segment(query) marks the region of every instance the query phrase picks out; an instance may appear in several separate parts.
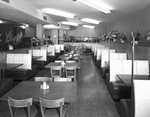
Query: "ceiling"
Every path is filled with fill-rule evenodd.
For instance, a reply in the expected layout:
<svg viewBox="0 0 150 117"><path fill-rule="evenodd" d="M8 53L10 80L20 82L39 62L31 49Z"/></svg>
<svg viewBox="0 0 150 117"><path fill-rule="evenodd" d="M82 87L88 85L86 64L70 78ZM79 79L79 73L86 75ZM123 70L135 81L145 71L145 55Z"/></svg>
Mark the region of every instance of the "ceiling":
<svg viewBox="0 0 150 117"><path fill-rule="evenodd" d="M98 25L105 25L112 22L121 17L125 16L130 13L137 11L147 6L148 5L150 5L150 0L101 0L108 4L108 5L112 7L111 13L107 14L104 13L96 10L81 3L76 1L70 0L23 0L27 2L38 9L47 8L52 8L56 9L61 10L72 13L76 15L74 19L70 19L62 17L51 15L49 16L51 17L57 21L59 22L62 21L69 21L76 22L80 24L88 24L86 23L81 21L80 19L83 18L90 18L101 21L102 22ZM0 17L3 18L7 19L11 19L14 21L23 21L33 25L36 24L36 20L38 23L38 20L28 16L28 18L26 15L22 15L22 13L16 10L10 10L10 8L7 8L0 5ZM96 1L94 0L93 0L91 1ZM34 19L34 23L33 21ZM6 10L3 10L4 9ZM15 15L12 15L13 14Z"/></svg>

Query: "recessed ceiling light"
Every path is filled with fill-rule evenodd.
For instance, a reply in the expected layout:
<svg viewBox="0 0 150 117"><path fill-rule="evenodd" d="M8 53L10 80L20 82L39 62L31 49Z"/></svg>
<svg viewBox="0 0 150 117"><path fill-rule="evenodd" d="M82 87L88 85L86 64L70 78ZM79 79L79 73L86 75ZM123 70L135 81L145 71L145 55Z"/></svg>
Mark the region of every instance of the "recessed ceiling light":
<svg viewBox="0 0 150 117"><path fill-rule="evenodd" d="M95 24L99 24L100 21L88 18L82 18L81 20L85 22L87 22Z"/></svg>
<svg viewBox="0 0 150 117"><path fill-rule="evenodd" d="M82 25L82 27L88 28L95 29L95 26L87 25Z"/></svg>
<svg viewBox="0 0 150 117"><path fill-rule="evenodd" d="M44 28L49 29L58 29L59 27L51 24L49 25L44 25Z"/></svg>
<svg viewBox="0 0 150 117"><path fill-rule="evenodd" d="M111 13L111 11L110 11L112 8L110 6L103 2L99 0L77 0L80 2L93 8L105 13Z"/></svg>
<svg viewBox="0 0 150 117"><path fill-rule="evenodd" d="M74 14L63 11L50 8L45 8L41 10L43 11L42 12L49 14L60 16L70 18L74 18L75 15Z"/></svg>
<svg viewBox="0 0 150 117"><path fill-rule="evenodd" d="M60 23L67 25L78 26L78 24L74 22L63 21Z"/></svg>

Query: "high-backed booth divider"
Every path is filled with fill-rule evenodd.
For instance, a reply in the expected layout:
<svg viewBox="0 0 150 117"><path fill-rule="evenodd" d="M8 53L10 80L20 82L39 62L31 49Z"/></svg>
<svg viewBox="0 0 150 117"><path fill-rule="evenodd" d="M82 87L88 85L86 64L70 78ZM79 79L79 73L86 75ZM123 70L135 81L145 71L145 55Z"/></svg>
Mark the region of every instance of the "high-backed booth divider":
<svg viewBox="0 0 150 117"><path fill-rule="evenodd" d="M107 59L104 57L108 57L104 54L103 59L104 60L102 61L107 60L104 62L102 63L104 63L104 65L103 69L101 68L100 67L102 77L105 79L106 78L106 74L109 73L109 62L111 60L127 60L127 54L125 53L112 53L113 51L109 54L109 58L107 58ZM107 61L108 59L109 59L109 61Z"/></svg>
<svg viewBox="0 0 150 117"><path fill-rule="evenodd" d="M53 45L55 46L55 53L57 59L61 54L61 46L58 44Z"/></svg>
<svg viewBox="0 0 150 117"><path fill-rule="evenodd" d="M55 58L55 47L52 45L47 45L45 46L41 46L40 50L41 49L42 50L46 50L47 52L47 61L50 62L54 62Z"/></svg>
<svg viewBox="0 0 150 117"><path fill-rule="evenodd" d="M133 86L132 95L131 99L122 99L120 102L119 110L120 116L121 117L149 117L150 115L149 107L150 103L150 92L148 90L150 87L150 80L134 80L133 83L134 85Z"/></svg>
<svg viewBox="0 0 150 117"><path fill-rule="evenodd" d="M103 78L105 78L105 76L106 72L107 72L105 68L107 67L106 64L107 61L108 63L109 59L110 53L114 53L117 51L114 49L102 49L101 52L101 59L100 68L100 72Z"/></svg>
<svg viewBox="0 0 150 117"><path fill-rule="evenodd" d="M32 59L31 54L22 54L8 53L6 57L6 63L17 64L22 64L22 65L14 69L6 69L4 70L4 74L5 78L11 78L15 80L27 80L32 77L32 76L36 74L37 70L37 65L32 65Z"/></svg>
<svg viewBox="0 0 150 117"><path fill-rule="evenodd" d="M36 57L40 57L36 59L33 59L33 64L39 65L38 66L38 68L44 68L46 64L47 65L49 62L47 59L47 51L45 48L44 50L40 49L30 49L29 48L28 53L32 55L32 58Z"/></svg>
<svg viewBox="0 0 150 117"><path fill-rule="evenodd" d="M111 95L114 100L126 99L131 97L131 87L125 85L125 84L122 80L118 78L117 74L131 75L132 67L132 60L110 60L110 69L109 74L106 78L106 83ZM149 75L149 61L147 60L134 60L134 75ZM131 81L131 76L130 79L126 79L126 80Z"/></svg>

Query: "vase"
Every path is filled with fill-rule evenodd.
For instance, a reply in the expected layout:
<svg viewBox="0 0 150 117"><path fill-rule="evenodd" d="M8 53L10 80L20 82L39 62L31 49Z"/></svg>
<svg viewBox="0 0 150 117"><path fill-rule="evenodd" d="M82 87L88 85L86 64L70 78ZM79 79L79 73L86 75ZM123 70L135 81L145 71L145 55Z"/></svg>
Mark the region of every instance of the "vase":
<svg viewBox="0 0 150 117"><path fill-rule="evenodd" d="M121 43L124 43L124 40L121 40Z"/></svg>
<svg viewBox="0 0 150 117"><path fill-rule="evenodd" d="M13 50L14 49L12 45L10 44L9 43L8 48L9 50Z"/></svg>
<svg viewBox="0 0 150 117"><path fill-rule="evenodd" d="M135 41L135 44L138 44L138 41Z"/></svg>

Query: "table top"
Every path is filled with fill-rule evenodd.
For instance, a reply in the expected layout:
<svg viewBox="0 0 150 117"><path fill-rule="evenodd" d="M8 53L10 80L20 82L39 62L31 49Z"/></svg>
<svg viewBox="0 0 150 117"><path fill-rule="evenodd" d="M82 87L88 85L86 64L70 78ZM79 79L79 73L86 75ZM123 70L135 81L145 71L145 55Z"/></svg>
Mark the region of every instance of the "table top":
<svg viewBox="0 0 150 117"><path fill-rule="evenodd" d="M127 86L131 86L131 75L123 74L119 74L115 75L122 81L123 81L123 83ZM148 75L135 75L133 76L134 80L150 80L150 76Z"/></svg>
<svg viewBox="0 0 150 117"><path fill-rule="evenodd" d="M47 99L52 99L50 100L57 99L63 97L65 97L65 102L68 103L76 102L77 83L75 82L47 82L48 86L49 84L49 89L41 89L40 86L42 83L43 82L29 81L23 81L16 86L1 97L0 96L0 100L7 100L8 96L16 99L22 99L29 98L29 97L33 98L34 101L38 101L38 97L41 97Z"/></svg>
<svg viewBox="0 0 150 117"><path fill-rule="evenodd" d="M65 66L76 66L77 68L81 68L81 63L80 62L77 62L73 63L65 63ZM53 66L61 66L61 63L51 62L44 67L46 68L51 68Z"/></svg>
<svg viewBox="0 0 150 117"><path fill-rule="evenodd" d="M16 64L4 63L0 63L0 69L13 69L22 65L24 64Z"/></svg>
<svg viewBox="0 0 150 117"><path fill-rule="evenodd" d="M32 56L32 59L35 60L36 60L42 57L43 56Z"/></svg>

